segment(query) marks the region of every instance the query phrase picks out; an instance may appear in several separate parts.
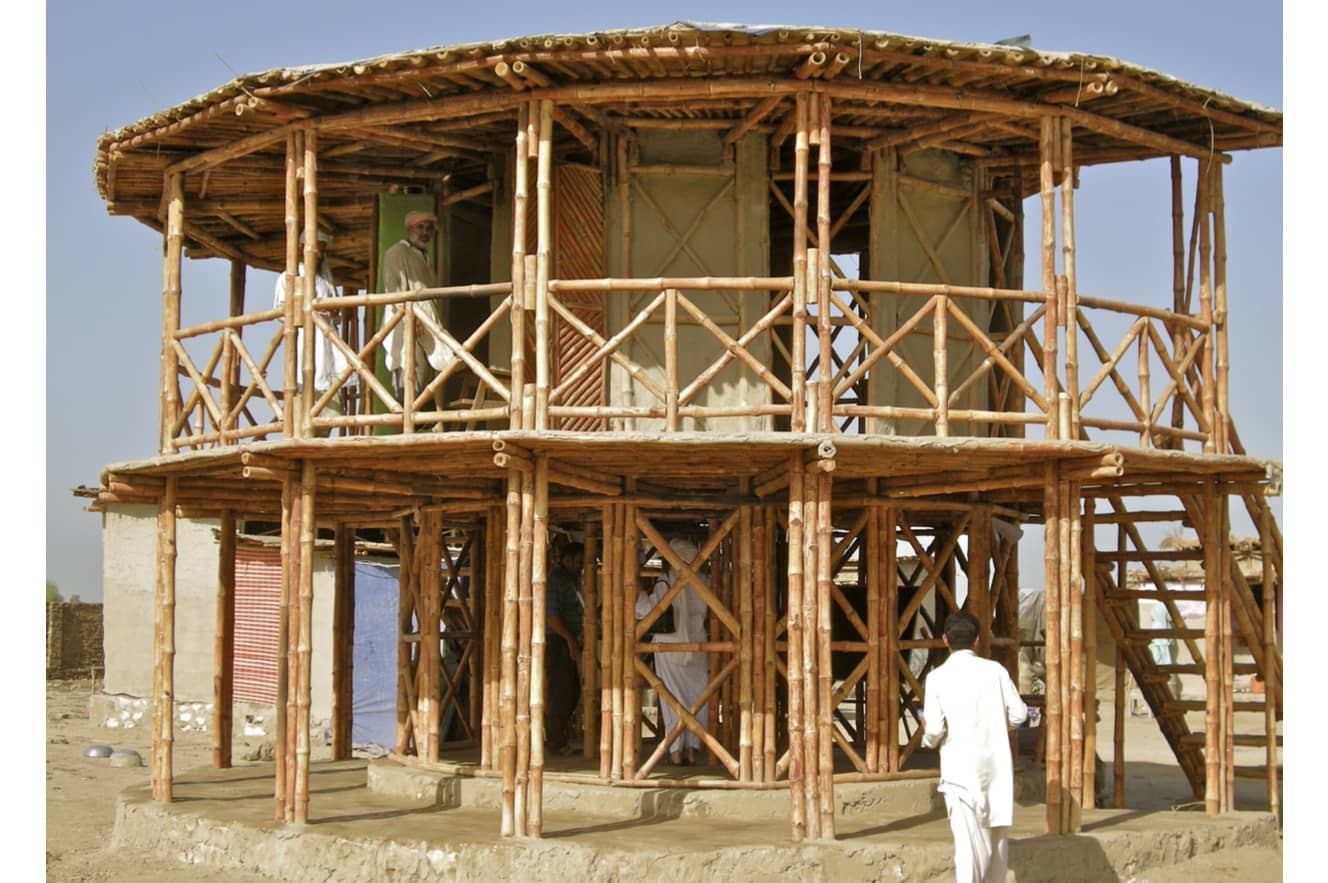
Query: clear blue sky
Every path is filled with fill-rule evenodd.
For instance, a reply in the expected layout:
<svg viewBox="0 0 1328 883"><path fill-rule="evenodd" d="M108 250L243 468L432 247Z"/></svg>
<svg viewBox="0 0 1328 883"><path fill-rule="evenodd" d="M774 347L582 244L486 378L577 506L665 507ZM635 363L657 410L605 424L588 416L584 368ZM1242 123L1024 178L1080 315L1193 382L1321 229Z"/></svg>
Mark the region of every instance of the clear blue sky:
<svg viewBox="0 0 1328 883"><path fill-rule="evenodd" d="M1129 2L1086 6L1045 2L972 5L971 12L940 4L842 3L819 7L780 2L656 4L649 13L623 5L490 2L474 4L252 3L75 3L62 0L48 5L48 32L60 40L48 57L47 178L47 574L66 595L100 598L100 520L68 492L79 483L95 485L104 464L151 456L156 446L161 236L132 220L110 217L96 194L91 170L97 136L222 84L236 75L283 66L353 60L406 49L554 32L570 33L689 20L861 27L944 39L989 41L1028 33L1037 48L1111 55L1275 108L1282 106L1280 10L1246 3L1207 4L1200 15L1188 3ZM1238 154L1226 177L1232 329L1233 411L1248 448L1261 455L1281 457L1281 435L1280 366L1281 308L1281 149ZM1087 293L1166 304L1170 284L1165 162L1130 168L1085 170L1078 196L1080 288ZM226 266L221 261L185 262L185 315L212 318L223 309ZM1143 200L1150 223L1139 223Z"/></svg>

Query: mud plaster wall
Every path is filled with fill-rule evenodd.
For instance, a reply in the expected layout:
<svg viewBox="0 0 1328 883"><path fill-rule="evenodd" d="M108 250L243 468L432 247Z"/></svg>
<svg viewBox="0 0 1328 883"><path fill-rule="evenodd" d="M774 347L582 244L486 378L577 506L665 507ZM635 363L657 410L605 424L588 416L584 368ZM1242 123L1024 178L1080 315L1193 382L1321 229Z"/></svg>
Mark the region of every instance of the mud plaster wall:
<svg viewBox="0 0 1328 883"><path fill-rule="evenodd" d="M983 246L979 205L980 174L959 155L928 149L902 157L892 148L879 153L874 163L868 279L978 286L987 286L988 256ZM916 387L884 358L873 367L867 395L870 404L918 408L930 407ZM952 393L981 363L984 354L953 317L948 318L948 386ZM894 349L926 385L934 385L933 322L928 316ZM884 340L927 304L924 297L874 293L874 329ZM934 423L919 420L871 418L868 432L891 435L933 435ZM990 325L991 302L958 298L954 303L984 331ZM988 401L986 380L975 383L951 408L986 409ZM951 435L987 435L987 427L962 421L951 421Z"/></svg>
<svg viewBox="0 0 1328 883"><path fill-rule="evenodd" d="M46 678L85 677L101 671L104 666L103 641L103 613L101 604L69 603L48 603L46 607L47 641Z"/></svg>
<svg viewBox="0 0 1328 883"><path fill-rule="evenodd" d="M610 276L762 276L770 274L766 138L758 133L743 137L731 159L724 155L719 131L640 130L637 134L636 154L628 166L670 164L713 167L722 174L687 173L632 175L629 204L630 242L627 266L622 266L623 213L618 199L611 195L606 201L607 258ZM768 309L767 292L685 292L687 297L736 340ZM734 361L690 402L696 406L729 407L770 403L771 391L751 370ZM678 311L678 370L681 389L724 353L724 346L680 307ZM664 315L662 306L622 349L661 389L665 388ZM644 388L633 384L625 370L615 363L610 370L610 402L617 406L662 407L663 403ZM652 293L612 294L608 304L608 329L611 336L656 296ZM770 418L682 418L683 430L740 431L770 429ZM763 335L747 348L760 363L771 363L768 337ZM651 431L663 428L662 419L628 419L624 428Z"/></svg>
<svg viewBox="0 0 1328 883"><path fill-rule="evenodd" d="M115 708L132 706L134 699L151 696L152 681L157 507L149 505L121 505L108 508L103 517L103 609L105 680L103 690ZM219 549L216 519L177 519L175 670L177 717L193 703L210 704L213 693L213 665ZM333 561L328 553L315 554L313 635L311 669L311 716L317 720L330 715Z"/></svg>

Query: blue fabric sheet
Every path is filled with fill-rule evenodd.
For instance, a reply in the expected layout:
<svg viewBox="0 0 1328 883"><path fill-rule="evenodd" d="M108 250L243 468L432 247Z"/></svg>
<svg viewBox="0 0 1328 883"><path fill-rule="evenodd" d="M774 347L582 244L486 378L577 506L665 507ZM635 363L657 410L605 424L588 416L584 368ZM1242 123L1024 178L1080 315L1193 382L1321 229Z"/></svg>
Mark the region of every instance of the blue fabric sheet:
<svg viewBox="0 0 1328 883"><path fill-rule="evenodd" d="M351 739L353 744L373 743L389 750L394 749L396 737L396 691L398 591L399 565L358 559L355 564L355 610L352 685L353 690Z"/></svg>

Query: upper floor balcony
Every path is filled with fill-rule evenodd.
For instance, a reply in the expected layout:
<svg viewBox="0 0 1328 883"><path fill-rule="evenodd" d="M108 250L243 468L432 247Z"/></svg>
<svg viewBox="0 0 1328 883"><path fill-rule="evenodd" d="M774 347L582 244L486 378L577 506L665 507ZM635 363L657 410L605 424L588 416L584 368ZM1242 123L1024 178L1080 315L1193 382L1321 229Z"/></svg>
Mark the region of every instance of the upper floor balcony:
<svg viewBox="0 0 1328 883"><path fill-rule="evenodd" d="M889 35L674 28L419 51L356 65L252 75L101 139L96 175L109 207L164 230L160 451L166 454L280 438L502 429L724 433L795 432L1093 440L1196 452L1242 452L1231 422L1223 168L1234 150L1281 144L1281 114L1109 59L1000 47L897 41ZM1154 159L1171 165L1164 187L1173 233L1156 241L1172 272L1129 292L1082 291L1077 276L1076 194L1084 167ZM230 293L183 290L184 254L232 262ZM215 319L182 324L182 297L216 303ZM412 246L425 269L402 277L388 251ZM434 227L411 243L410 212L433 216ZM278 273L276 284L250 285L251 269Z"/></svg>

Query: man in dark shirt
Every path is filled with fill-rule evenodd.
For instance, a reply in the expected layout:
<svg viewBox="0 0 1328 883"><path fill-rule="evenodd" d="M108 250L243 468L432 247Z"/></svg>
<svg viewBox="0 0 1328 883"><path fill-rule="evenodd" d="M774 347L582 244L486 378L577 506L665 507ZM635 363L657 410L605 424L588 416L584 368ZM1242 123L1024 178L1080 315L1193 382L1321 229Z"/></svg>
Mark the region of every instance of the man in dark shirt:
<svg viewBox="0 0 1328 883"><path fill-rule="evenodd" d="M572 753L574 749L569 743L572 716L580 693L580 682L577 665L581 652L580 642L584 612L578 589L584 558L584 546L574 542L563 547L557 563L550 570L546 584L546 634L545 667L547 680L545 729L548 748L564 756Z"/></svg>

